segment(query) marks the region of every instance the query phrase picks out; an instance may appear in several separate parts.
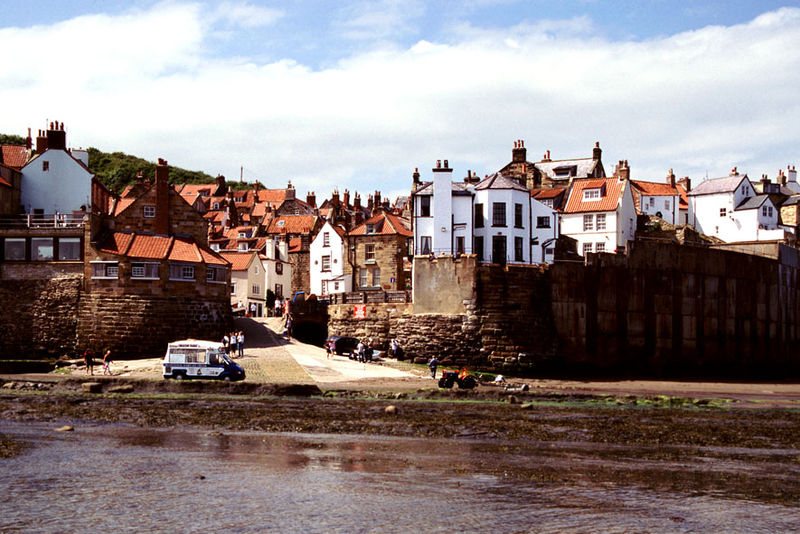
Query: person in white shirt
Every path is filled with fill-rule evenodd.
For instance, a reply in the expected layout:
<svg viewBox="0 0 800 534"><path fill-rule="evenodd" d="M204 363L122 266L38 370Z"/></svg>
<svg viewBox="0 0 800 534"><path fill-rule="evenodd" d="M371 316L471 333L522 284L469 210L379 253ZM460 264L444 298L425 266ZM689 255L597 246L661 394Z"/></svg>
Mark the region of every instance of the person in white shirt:
<svg viewBox="0 0 800 534"><path fill-rule="evenodd" d="M238 353L239 357L243 357L244 355L244 336L243 331L239 331L237 336L238 346Z"/></svg>

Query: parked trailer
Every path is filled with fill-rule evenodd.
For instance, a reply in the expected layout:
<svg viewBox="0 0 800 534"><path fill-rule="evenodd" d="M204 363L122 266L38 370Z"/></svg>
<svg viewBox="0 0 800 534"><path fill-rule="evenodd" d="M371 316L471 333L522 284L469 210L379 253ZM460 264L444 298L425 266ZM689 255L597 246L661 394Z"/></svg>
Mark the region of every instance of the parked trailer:
<svg viewBox="0 0 800 534"><path fill-rule="evenodd" d="M229 381L245 380L245 371L241 366L233 362L225 352L221 344L217 342L188 339L169 343L162 365L164 379L172 378L178 380L194 378L203 379L219 379Z"/></svg>

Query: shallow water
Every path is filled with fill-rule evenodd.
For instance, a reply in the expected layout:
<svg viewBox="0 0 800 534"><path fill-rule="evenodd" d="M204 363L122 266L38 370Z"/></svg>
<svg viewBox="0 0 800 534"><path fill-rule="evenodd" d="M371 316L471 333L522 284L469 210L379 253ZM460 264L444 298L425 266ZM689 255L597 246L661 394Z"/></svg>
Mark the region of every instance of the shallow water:
<svg viewBox="0 0 800 534"><path fill-rule="evenodd" d="M764 479L798 475L781 462L687 456L685 460L636 460L636 452L613 447L598 455L596 450L563 449L557 444L522 446L485 441L429 440L350 436L213 432L193 429L167 430L78 422L74 433L54 433L55 424L0 421L0 432L35 445L19 456L0 460L0 532L417 532L792 532L800 522L797 503L759 502L715 484L686 484L686 471L693 471L691 478L742 476ZM653 472L659 483L630 483L629 471ZM774 454L797 455L797 451L770 451Z"/></svg>

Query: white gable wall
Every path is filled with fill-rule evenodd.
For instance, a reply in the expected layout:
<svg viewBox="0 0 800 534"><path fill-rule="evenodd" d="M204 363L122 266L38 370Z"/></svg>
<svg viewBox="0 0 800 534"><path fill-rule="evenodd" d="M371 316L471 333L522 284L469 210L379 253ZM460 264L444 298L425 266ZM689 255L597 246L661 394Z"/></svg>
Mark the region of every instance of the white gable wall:
<svg viewBox="0 0 800 534"><path fill-rule="evenodd" d="M315 238L310 245L310 292L317 295L345 292L350 291L350 277L344 277L344 241L327 220ZM329 270L325 271L322 270L324 256L330 257ZM325 237L326 233L328 237L328 246L325 246Z"/></svg>
<svg viewBox="0 0 800 534"><path fill-rule="evenodd" d="M83 206L88 211L91 205L91 179L93 175L74 159L65 150L47 150L28 164L22 170L21 193L21 201L26 213L31 213L35 209L40 209L49 214L57 212L62 213L68 213L79 210ZM49 170L43 170L46 165Z"/></svg>

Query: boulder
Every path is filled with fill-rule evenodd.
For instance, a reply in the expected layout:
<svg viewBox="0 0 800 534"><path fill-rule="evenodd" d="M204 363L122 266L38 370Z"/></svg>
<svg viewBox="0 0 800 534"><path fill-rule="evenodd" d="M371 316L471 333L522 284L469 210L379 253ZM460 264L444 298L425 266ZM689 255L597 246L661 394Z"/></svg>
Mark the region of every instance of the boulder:
<svg viewBox="0 0 800 534"><path fill-rule="evenodd" d="M397 412L397 407L393 405L390 405L386 407L384 411L387 414L396 414Z"/></svg>
<svg viewBox="0 0 800 534"><path fill-rule="evenodd" d="M108 390L109 393L130 393L134 391L133 385L127 384L119 385L111 387Z"/></svg>
<svg viewBox="0 0 800 534"><path fill-rule="evenodd" d="M102 392L102 384L98 382L85 382L81 385L83 391L89 393L98 393Z"/></svg>
<svg viewBox="0 0 800 534"><path fill-rule="evenodd" d="M55 431L60 432L70 432L74 431L74 428L72 426L68 425L65 425L55 429Z"/></svg>

